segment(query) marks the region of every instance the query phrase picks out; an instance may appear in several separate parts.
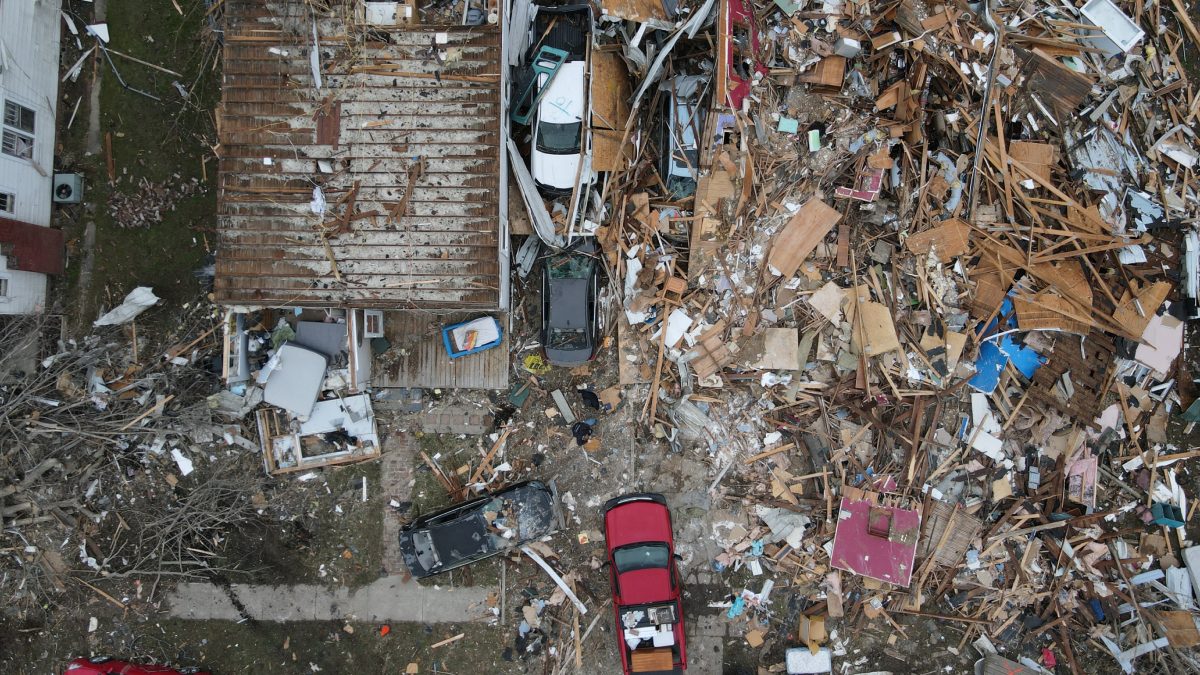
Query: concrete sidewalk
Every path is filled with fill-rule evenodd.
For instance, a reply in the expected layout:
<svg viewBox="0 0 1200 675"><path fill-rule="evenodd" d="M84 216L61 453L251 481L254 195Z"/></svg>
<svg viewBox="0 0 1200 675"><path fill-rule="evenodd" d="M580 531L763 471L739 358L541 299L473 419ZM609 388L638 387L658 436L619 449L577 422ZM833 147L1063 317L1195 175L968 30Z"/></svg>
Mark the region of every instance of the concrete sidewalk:
<svg viewBox="0 0 1200 675"><path fill-rule="evenodd" d="M248 617L256 620L281 622L310 620L353 619L364 621L458 622L478 620L491 616L484 602L488 594L498 589L487 587L461 588L437 588L420 586L414 580L404 584L398 577L385 577L366 586L351 590L347 588L332 589L315 585L275 586L234 584L229 589L206 583L181 583L168 597L169 613L172 618L205 620L209 619L238 620ZM240 603L244 613L233 602L231 595Z"/></svg>

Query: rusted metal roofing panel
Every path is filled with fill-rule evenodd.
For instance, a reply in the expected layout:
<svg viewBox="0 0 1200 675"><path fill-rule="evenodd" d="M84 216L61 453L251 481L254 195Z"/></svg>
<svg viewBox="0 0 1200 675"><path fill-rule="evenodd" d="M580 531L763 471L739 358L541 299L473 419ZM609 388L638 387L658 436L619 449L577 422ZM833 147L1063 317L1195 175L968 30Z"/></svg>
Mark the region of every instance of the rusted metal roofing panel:
<svg viewBox="0 0 1200 675"><path fill-rule="evenodd" d="M501 106L500 77L501 35L494 26L378 28L354 24L343 5L316 19L321 87L316 86L310 62L313 40L312 6L303 0L226 0L223 98L219 118L219 229L215 289L219 303L251 306L332 306L483 311L499 307L505 276L500 260ZM328 207L323 215L313 213L314 188L319 188Z"/></svg>

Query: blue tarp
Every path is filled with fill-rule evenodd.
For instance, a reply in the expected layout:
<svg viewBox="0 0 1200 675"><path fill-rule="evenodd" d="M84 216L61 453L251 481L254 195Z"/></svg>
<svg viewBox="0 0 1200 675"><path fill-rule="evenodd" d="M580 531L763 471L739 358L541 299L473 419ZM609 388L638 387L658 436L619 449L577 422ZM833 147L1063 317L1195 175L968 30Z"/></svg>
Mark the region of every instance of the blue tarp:
<svg viewBox="0 0 1200 675"><path fill-rule="evenodd" d="M1009 333L997 339L990 339L980 345L978 358L975 363L976 375L971 378L969 385L978 391L988 394L992 393L998 385L1000 377L1010 360L1020 373L1027 378L1032 378L1036 370L1047 361L1034 350L1013 340L1016 333ZM995 332L1001 333L1018 328L1011 300L1007 297L1002 304L999 317L991 321L979 334L983 335ZM996 326L1000 318L1004 318L1004 324L997 330Z"/></svg>

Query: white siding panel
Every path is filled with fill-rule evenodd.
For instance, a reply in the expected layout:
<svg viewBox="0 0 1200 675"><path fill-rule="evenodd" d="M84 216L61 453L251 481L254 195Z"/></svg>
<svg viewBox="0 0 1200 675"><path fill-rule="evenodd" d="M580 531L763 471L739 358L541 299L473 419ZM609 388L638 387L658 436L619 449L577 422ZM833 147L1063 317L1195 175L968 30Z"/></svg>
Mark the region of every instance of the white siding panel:
<svg viewBox="0 0 1200 675"><path fill-rule="evenodd" d="M44 226L50 225L53 160L58 82L61 0L0 0L0 48L7 54L7 64L0 73L0 100L12 100L35 111L34 162L16 158L0 153L0 184L5 190L16 194L16 212L12 217L33 224ZM43 170L45 176L35 168L34 163ZM0 313L10 313L0 308Z"/></svg>
<svg viewBox="0 0 1200 675"><path fill-rule="evenodd" d="M7 269L7 258L0 255L0 279L7 280L7 295L0 298L0 315L6 315L40 313L45 309L47 293L47 274Z"/></svg>

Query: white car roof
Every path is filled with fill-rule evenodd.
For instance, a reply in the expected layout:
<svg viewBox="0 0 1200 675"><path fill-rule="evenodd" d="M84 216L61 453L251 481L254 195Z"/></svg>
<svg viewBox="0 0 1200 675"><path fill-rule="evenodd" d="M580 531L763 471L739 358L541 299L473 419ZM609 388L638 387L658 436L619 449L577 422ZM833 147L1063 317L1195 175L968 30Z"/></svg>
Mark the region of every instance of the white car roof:
<svg viewBox="0 0 1200 675"><path fill-rule="evenodd" d="M539 121L562 124L582 121L584 117L586 73L584 61L575 61L562 64L539 103ZM539 76L539 82L544 82L547 76Z"/></svg>

